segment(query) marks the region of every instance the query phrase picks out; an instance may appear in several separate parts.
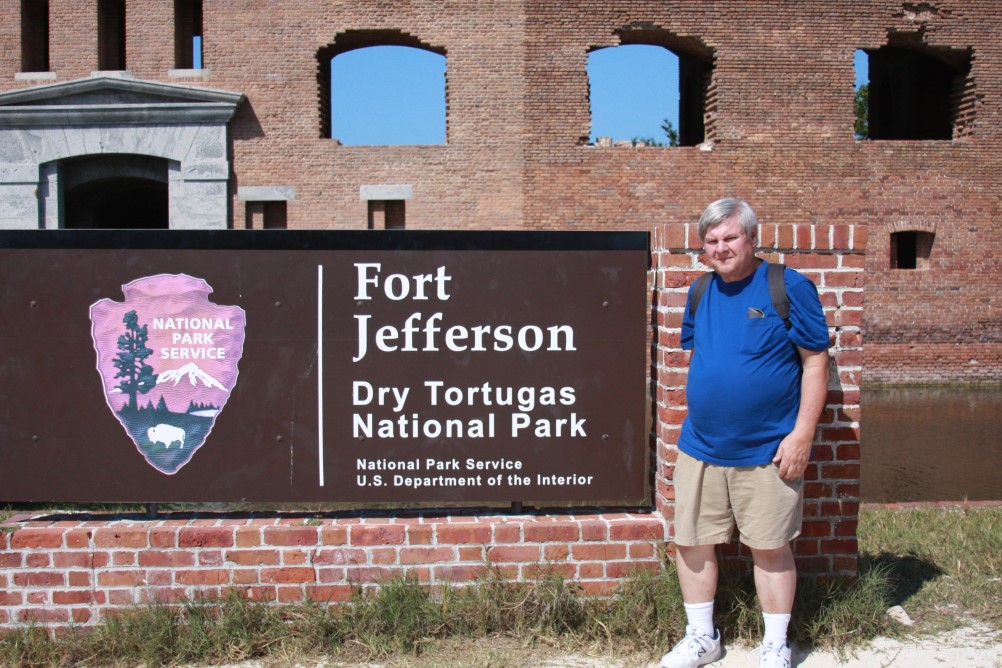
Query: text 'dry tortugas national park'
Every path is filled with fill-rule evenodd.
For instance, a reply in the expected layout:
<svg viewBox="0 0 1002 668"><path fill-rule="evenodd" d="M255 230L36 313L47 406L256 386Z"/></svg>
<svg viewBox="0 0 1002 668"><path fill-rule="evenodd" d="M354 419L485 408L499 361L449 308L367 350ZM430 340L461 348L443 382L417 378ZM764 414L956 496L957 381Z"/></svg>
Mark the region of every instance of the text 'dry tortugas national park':
<svg viewBox="0 0 1002 668"><path fill-rule="evenodd" d="M801 576L851 580L857 576L863 387L897 384L997 384L1002 381L1000 186L1002 167L1002 7L997 2L949 0L800 3L583 0L443 3L25 0L0 7L0 419L0 630L28 624L93 626L133 604L239 593L274 602L338 601L401 576L435 588L473 584L491 569L521 581L550 568L589 595L609 596L636 572L661 570L675 548L675 464L685 416L690 353L681 346L688 287L709 269L697 223L708 203L728 196L748 201L757 213L756 255L798 271L816 285L829 335L827 393L804 478L803 526L792 547ZM420 114L408 98L366 108L361 99L361 60L386 48L434 68L425 83L434 133L416 139L399 136ZM603 130L609 106L636 107L622 87L603 99L601 72L642 47L665 59L671 75L646 72L640 89L670 95L652 130L616 137ZM748 568L748 552L735 541L718 550L730 567ZM360 137L348 120L353 113L377 134Z"/></svg>

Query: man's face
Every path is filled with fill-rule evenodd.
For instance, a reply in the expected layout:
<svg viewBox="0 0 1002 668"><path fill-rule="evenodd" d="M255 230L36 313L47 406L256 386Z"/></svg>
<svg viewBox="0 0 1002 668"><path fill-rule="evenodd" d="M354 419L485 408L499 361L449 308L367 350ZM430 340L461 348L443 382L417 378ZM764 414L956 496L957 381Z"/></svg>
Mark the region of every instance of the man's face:
<svg viewBox="0 0 1002 668"><path fill-rule="evenodd" d="M754 233L747 237L736 217L732 216L712 227L706 233L703 244L708 264L726 282L738 281L752 274L758 264L754 255L756 240Z"/></svg>

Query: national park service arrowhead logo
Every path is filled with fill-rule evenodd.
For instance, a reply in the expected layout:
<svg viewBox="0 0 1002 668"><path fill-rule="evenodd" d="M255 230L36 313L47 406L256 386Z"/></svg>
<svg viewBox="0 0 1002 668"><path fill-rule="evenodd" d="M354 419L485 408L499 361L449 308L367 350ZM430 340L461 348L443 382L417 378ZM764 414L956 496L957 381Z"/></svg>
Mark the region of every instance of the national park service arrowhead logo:
<svg viewBox="0 0 1002 668"><path fill-rule="evenodd" d="M173 474L186 464L204 443L236 383L244 343L246 316L241 307L212 304L208 297L212 290L205 280L182 274L163 274L141 278L122 286L125 302L104 299L90 306L92 336L107 404L148 463L165 474Z"/></svg>

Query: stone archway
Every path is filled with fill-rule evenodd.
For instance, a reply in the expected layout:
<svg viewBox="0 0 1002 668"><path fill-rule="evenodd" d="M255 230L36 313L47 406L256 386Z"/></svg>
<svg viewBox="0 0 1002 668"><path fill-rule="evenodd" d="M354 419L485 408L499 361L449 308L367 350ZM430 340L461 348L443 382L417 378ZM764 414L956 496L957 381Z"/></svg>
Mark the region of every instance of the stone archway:
<svg viewBox="0 0 1002 668"><path fill-rule="evenodd" d="M168 226L172 229L225 229L229 221L229 164L226 125L244 98L242 94L137 80L126 77L99 76L81 80L41 86L0 94L0 229L58 228L81 222L79 217L66 213L67 176L73 177L73 160L86 158L106 171L118 163L119 174L107 178L119 180L120 195L137 188L149 194L162 189L153 182L166 184ZM77 192L90 207L98 206L102 194L84 188ZM151 161L158 161L158 176L143 175ZM105 202L99 206L123 208L125 200Z"/></svg>

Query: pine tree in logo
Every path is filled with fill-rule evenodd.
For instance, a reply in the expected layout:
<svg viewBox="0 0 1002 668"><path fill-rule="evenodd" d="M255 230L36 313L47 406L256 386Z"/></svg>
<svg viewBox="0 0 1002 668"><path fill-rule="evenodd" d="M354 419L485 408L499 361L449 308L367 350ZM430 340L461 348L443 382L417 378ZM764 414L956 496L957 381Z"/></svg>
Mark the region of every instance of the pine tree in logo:
<svg viewBox="0 0 1002 668"><path fill-rule="evenodd" d="M154 351L146 346L148 338L147 325L139 326L136 310L131 310L123 316L126 332L118 337L117 344L118 352L112 362L118 371L115 377L124 379L118 384L118 388L129 396L128 410L138 411L137 395L146 393L157 385L157 375L145 361Z"/></svg>

